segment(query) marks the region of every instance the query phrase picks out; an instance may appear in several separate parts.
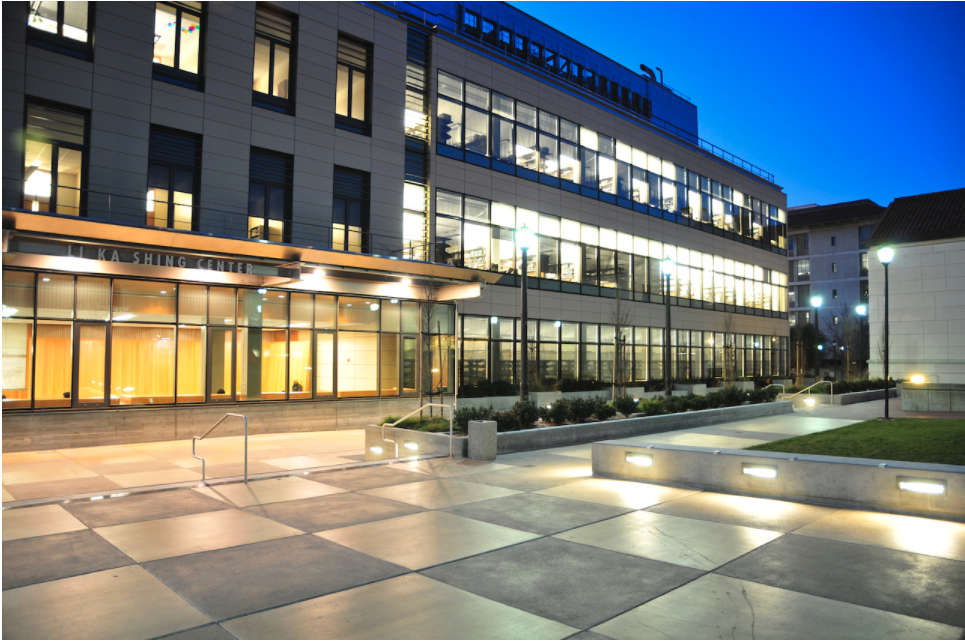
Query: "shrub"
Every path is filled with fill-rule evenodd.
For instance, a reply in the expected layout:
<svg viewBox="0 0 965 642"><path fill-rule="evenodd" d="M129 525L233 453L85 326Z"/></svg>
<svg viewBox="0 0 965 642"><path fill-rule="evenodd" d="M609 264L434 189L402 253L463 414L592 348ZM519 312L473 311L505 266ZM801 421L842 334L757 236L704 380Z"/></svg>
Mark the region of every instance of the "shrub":
<svg viewBox="0 0 965 642"><path fill-rule="evenodd" d="M720 402L718 407L730 407L742 405L747 399L747 393L744 391L732 386L723 389L715 394L720 396L719 397Z"/></svg>
<svg viewBox="0 0 965 642"><path fill-rule="evenodd" d="M766 389L756 389L748 392L748 400L753 404L771 402L775 400L780 391L778 388L768 388Z"/></svg>
<svg viewBox="0 0 965 642"><path fill-rule="evenodd" d="M594 397L593 399L595 403L594 415L598 420L603 421L609 420L615 416L617 411L612 405L607 404L605 400L601 397Z"/></svg>
<svg viewBox="0 0 965 642"><path fill-rule="evenodd" d="M454 414L454 425L456 429L462 432L468 432L468 421L487 420L491 420L494 413L491 407L487 408L483 407L463 407L456 410Z"/></svg>
<svg viewBox="0 0 965 642"><path fill-rule="evenodd" d="M539 418L539 414L537 408L532 400L528 398L523 401L517 401L512 407L510 411L519 421L522 428L528 428L534 425Z"/></svg>
<svg viewBox="0 0 965 642"><path fill-rule="evenodd" d="M706 396L692 396L688 398L689 403L688 405L690 410L704 410L710 408L710 402Z"/></svg>
<svg viewBox="0 0 965 642"><path fill-rule="evenodd" d="M664 406L660 398L654 398L652 399L642 400L639 405L640 412L641 412L647 416L653 416L667 414L668 410Z"/></svg>
<svg viewBox="0 0 965 642"><path fill-rule="evenodd" d="M625 417L628 417L637 411L638 402L631 396L615 397L612 403L613 407Z"/></svg>
<svg viewBox="0 0 965 642"><path fill-rule="evenodd" d="M569 401L565 399L559 399L546 406L538 408L540 414L540 418L544 421L551 424L558 425L564 424L569 417Z"/></svg>
<svg viewBox="0 0 965 642"><path fill-rule="evenodd" d="M497 422L497 432L508 432L520 430L522 427L519 420L516 415L511 412L507 412L503 413L494 413L491 418Z"/></svg>
<svg viewBox="0 0 965 642"><path fill-rule="evenodd" d="M601 389L602 384L595 380L583 380L568 378L559 380L556 385L556 390L563 392L571 392L596 391Z"/></svg>
<svg viewBox="0 0 965 642"><path fill-rule="evenodd" d="M596 410L596 403L593 398L576 398L568 400L568 410L569 414L568 419L574 423L586 423L594 414Z"/></svg>

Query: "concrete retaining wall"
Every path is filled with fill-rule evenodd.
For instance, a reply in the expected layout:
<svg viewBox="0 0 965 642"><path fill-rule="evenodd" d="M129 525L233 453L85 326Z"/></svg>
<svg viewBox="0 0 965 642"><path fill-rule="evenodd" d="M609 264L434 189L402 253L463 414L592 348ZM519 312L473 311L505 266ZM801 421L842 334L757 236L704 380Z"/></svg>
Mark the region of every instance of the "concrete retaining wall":
<svg viewBox="0 0 965 642"><path fill-rule="evenodd" d="M186 439L201 434L228 412L248 415L250 434L358 429L392 415L400 416L418 408L419 398L347 400L333 402L295 402L199 406L130 408L93 411L58 411L26 413L3 413L2 452L14 452ZM222 436L244 434L241 420L225 422L212 436Z"/></svg>
<svg viewBox="0 0 965 642"><path fill-rule="evenodd" d="M849 405L851 404L884 399L884 389L879 389L853 393L837 394L833 394L833 402L831 395L825 394L810 394L806 393L794 397L790 400L795 407L801 407L806 405L804 399L814 399L816 405ZM889 388L889 398L896 398L900 395L898 389L894 388Z"/></svg>
<svg viewBox="0 0 965 642"><path fill-rule="evenodd" d="M880 460L735 450L715 450L711 448L663 445L647 447L620 441L609 441L592 444L593 473L598 476L780 499L965 521L965 466L885 462ZM898 489L899 478L942 481L946 487L944 495L922 494ZM743 474L744 464L776 467L776 477L772 479ZM627 453L652 455L652 466L642 466L626 462Z"/></svg>
<svg viewBox="0 0 965 642"><path fill-rule="evenodd" d="M497 434L497 447L500 454L588 443L608 439L616 439L776 415L793 412L790 402L768 403L657 416L538 428ZM386 438L399 441L399 456L434 454L449 456L449 434L432 433L396 428L386 428ZM382 428L370 425L366 430L366 460L395 458L395 446L382 440ZM468 449L467 437L455 437L454 441L454 457L465 457ZM418 443L418 449L406 451L402 446L405 441ZM372 452L372 447L382 447L382 453Z"/></svg>
<svg viewBox="0 0 965 642"><path fill-rule="evenodd" d="M902 410L909 411L954 412L965 412L965 384L944 384L936 383L914 384L907 382L901 384Z"/></svg>

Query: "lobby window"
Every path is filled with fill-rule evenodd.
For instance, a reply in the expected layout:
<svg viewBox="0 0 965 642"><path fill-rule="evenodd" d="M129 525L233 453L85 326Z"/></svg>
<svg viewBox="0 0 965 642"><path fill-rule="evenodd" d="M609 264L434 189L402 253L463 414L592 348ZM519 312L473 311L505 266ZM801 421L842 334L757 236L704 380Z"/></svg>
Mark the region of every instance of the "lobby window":
<svg viewBox="0 0 965 642"><path fill-rule="evenodd" d="M86 144L88 121L87 115L80 112L38 103L28 103L26 107L26 123L24 157L23 194L23 208L28 210L78 216L82 213L85 201L86 165Z"/></svg>
<svg viewBox="0 0 965 642"><path fill-rule="evenodd" d="M202 54L204 43L204 10L201 2L157 2L155 10L155 26L153 55L154 71L153 78L201 91L203 87L202 66Z"/></svg>
<svg viewBox="0 0 965 642"><path fill-rule="evenodd" d="M370 135L370 87L371 45L340 35L338 41L338 54L336 94L336 127L364 135Z"/></svg>
<svg viewBox="0 0 965 642"><path fill-rule="evenodd" d="M290 242L290 227L293 161L290 155L252 148L250 163L249 205L248 210L248 238L286 243Z"/></svg>
<svg viewBox="0 0 965 642"><path fill-rule="evenodd" d="M332 249L354 252L367 252L369 247L368 235L369 219L370 178L368 173L336 166L333 180Z"/></svg>
<svg viewBox="0 0 965 642"><path fill-rule="evenodd" d="M35 1L29 3L27 38L29 44L87 60L92 59L92 51L90 34L92 19L91 3L84 1Z"/></svg>
<svg viewBox="0 0 965 642"><path fill-rule="evenodd" d="M189 231L197 229L197 219L194 208L198 193L201 141L199 136L152 125L150 139L147 196L147 226L164 227Z"/></svg>
<svg viewBox="0 0 965 642"><path fill-rule="evenodd" d="M253 105L285 113L292 113L294 108L293 95L294 60L292 54L294 47L294 36L297 32L297 20L260 5L256 8L255 47L253 81Z"/></svg>

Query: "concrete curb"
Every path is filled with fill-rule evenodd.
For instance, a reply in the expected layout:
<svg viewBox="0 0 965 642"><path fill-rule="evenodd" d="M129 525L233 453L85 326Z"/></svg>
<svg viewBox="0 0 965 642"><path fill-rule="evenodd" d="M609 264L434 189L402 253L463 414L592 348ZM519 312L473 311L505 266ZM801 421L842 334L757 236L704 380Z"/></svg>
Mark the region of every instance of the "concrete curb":
<svg viewBox="0 0 965 642"><path fill-rule="evenodd" d="M833 506L887 512L965 522L965 466L958 466L810 455L667 445L645 445L615 440L592 444L593 472L595 476ZM924 494L899 488L900 481L937 482L945 486L942 494ZM773 477L761 477L744 472L749 466L753 469L773 472ZM638 463L626 462L628 455Z"/></svg>

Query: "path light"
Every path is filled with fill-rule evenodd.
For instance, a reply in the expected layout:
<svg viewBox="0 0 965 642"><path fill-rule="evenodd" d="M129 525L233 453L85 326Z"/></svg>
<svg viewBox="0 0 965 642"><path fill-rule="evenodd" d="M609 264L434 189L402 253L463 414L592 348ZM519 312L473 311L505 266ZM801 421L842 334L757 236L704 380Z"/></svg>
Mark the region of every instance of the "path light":
<svg viewBox="0 0 965 642"><path fill-rule="evenodd" d="M923 375L913 375L911 378L911 383L916 384L921 384L925 383L925 379Z"/></svg>
<svg viewBox="0 0 965 642"><path fill-rule="evenodd" d="M742 465L743 470L743 474L756 477L772 479L777 477L777 468L774 466L747 464L746 463Z"/></svg>
<svg viewBox="0 0 965 642"><path fill-rule="evenodd" d="M370 447L370 451L375 454L382 454L383 452L383 448L379 446L372 446L374 447Z"/></svg>
<svg viewBox="0 0 965 642"><path fill-rule="evenodd" d="M414 451L418 450L419 446L417 442L411 441L406 441L408 442L404 442L403 447L408 450Z"/></svg>
<svg viewBox="0 0 965 642"><path fill-rule="evenodd" d="M648 454L644 454L628 452L625 456L625 461L628 463L640 466L649 467L653 465L653 456Z"/></svg>
<svg viewBox="0 0 965 642"><path fill-rule="evenodd" d="M944 495L946 490L946 483L942 480L898 478L898 486L900 490L924 494L939 495Z"/></svg>

